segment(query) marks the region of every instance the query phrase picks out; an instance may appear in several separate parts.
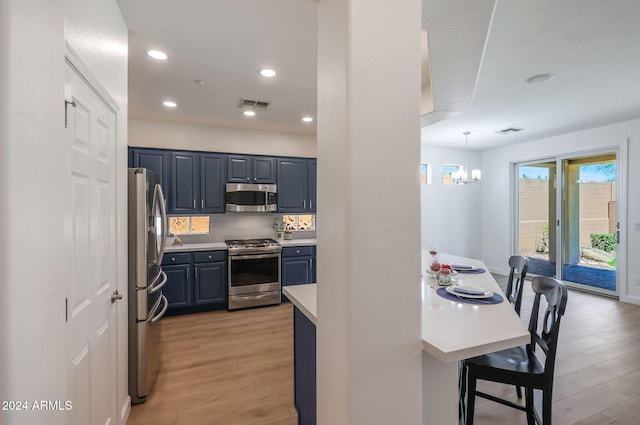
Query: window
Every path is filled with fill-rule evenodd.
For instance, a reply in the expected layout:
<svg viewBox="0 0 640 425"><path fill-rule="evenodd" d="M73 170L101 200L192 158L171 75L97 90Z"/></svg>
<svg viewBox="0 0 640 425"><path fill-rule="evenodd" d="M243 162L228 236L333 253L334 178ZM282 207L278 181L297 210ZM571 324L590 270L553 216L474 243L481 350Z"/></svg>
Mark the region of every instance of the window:
<svg viewBox="0 0 640 425"><path fill-rule="evenodd" d="M421 164L420 167L420 180L421 184L431 184L431 165L429 164Z"/></svg>
<svg viewBox="0 0 640 425"><path fill-rule="evenodd" d="M444 164L442 167L442 184L445 185L450 185L455 184L453 179L453 175L463 166L459 165L452 165Z"/></svg>
<svg viewBox="0 0 640 425"><path fill-rule="evenodd" d="M294 231L298 230L305 231L312 231L316 230L315 223L315 215L283 215L282 222L284 224L285 230L290 230Z"/></svg>
<svg viewBox="0 0 640 425"><path fill-rule="evenodd" d="M169 221L169 232L175 235L187 235L210 234L210 216L184 216L182 217L168 217Z"/></svg>

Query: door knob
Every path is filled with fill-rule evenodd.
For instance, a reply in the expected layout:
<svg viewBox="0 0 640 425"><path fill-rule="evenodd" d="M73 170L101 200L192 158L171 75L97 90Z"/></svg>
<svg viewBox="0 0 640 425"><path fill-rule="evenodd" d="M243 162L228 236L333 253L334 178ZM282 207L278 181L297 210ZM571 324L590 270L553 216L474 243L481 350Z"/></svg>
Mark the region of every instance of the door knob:
<svg viewBox="0 0 640 425"><path fill-rule="evenodd" d="M123 298L123 295L118 292L118 290L115 290L111 295L111 303L114 303L119 300Z"/></svg>

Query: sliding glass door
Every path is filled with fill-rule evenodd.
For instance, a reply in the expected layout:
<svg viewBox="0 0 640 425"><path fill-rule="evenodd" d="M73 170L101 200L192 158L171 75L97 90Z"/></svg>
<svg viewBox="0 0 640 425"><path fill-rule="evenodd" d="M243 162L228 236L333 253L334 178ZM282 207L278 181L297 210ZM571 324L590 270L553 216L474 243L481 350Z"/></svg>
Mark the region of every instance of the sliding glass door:
<svg viewBox="0 0 640 425"><path fill-rule="evenodd" d="M616 152L604 152L595 154L560 157L537 162L516 164L518 194L517 211L517 251L530 259L529 273L539 275L558 277L573 286L609 295L617 295L617 254L619 238L619 221L617 217L617 183L618 169Z"/></svg>
<svg viewBox="0 0 640 425"><path fill-rule="evenodd" d="M557 165L555 160L548 160L539 162L516 165L518 194L518 254L528 257L530 262L529 273L540 275L555 277L557 260L556 251L556 208Z"/></svg>

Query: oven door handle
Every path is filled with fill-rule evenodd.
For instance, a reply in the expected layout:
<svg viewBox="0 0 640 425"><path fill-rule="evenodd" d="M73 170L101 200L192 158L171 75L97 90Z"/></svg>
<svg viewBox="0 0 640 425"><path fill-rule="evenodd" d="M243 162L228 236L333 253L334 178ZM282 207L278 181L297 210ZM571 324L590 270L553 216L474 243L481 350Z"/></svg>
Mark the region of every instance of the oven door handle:
<svg viewBox="0 0 640 425"><path fill-rule="evenodd" d="M277 258L281 255L277 253L272 253L274 254L263 254L241 255L230 255L229 258L231 260L239 260L256 259Z"/></svg>

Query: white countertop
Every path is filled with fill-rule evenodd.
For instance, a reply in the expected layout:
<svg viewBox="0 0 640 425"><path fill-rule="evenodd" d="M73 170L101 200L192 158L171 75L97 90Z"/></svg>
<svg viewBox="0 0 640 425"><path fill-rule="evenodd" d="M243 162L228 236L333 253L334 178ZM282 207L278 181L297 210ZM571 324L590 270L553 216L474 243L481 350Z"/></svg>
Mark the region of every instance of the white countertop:
<svg viewBox="0 0 640 425"><path fill-rule="evenodd" d="M292 285L283 287L283 292L289 299L314 325L316 324L317 310L317 284L305 284L303 285Z"/></svg>
<svg viewBox="0 0 640 425"><path fill-rule="evenodd" d="M502 303L493 305L477 305L451 301L441 297L430 286L433 282L432 277L425 275L422 282L422 327L423 349L442 362L452 362L528 343L530 338L527 328L506 298ZM505 296L488 270L481 274L472 274L458 273L454 278L457 285L477 287L490 290L503 296ZM488 269L482 261L442 254L439 261L444 264L450 263L467 264ZM422 251L422 269L424 273L429 264L430 256L427 251Z"/></svg>
<svg viewBox="0 0 640 425"><path fill-rule="evenodd" d="M227 245L223 242L209 242L207 243L192 243L180 245L179 244L175 244L165 247L165 252L169 253L172 252L180 252L197 251L220 250L227 250Z"/></svg>
<svg viewBox="0 0 640 425"><path fill-rule="evenodd" d="M225 242L208 242L206 243L186 243L182 245L175 244L166 247L164 251L168 253L173 252L204 251L211 250L226 250L227 248ZM317 245L317 239L304 239L282 240L278 241L283 247L288 246L302 246Z"/></svg>
<svg viewBox="0 0 640 425"><path fill-rule="evenodd" d="M432 277L425 276L422 281L422 329L423 349L441 362L453 362L479 355L528 343L530 335L525 325L506 299L501 303L493 305L477 305L451 301L441 297L430 286ZM317 310L316 284L283 286L284 293L315 325ZM480 287L505 296L488 270L481 274L468 274L460 273L454 277L458 285ZM482 261L447 255L440 255L441 263L450 263L469 264L487 269ZM423 250L423 270L426 270L430 256Z"/></svg>
<svg viewBox="0 0 640 425"><path fill-rule="evenodd" d="M294 239L290 240L280 240L278 241L283 247L288 246L302 246L317 245L317 239Z"/></svg>

